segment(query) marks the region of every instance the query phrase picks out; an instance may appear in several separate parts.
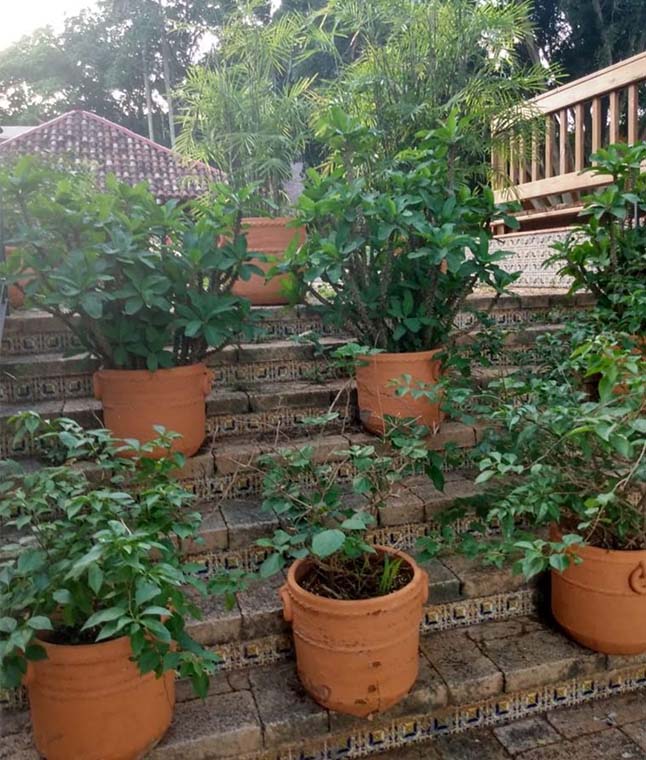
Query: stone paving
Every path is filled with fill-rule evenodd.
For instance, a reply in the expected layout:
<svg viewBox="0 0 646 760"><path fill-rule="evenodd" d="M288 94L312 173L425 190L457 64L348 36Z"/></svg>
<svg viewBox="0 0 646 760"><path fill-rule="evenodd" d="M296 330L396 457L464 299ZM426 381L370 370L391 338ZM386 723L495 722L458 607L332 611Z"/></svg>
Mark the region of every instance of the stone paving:
<svg viewBox="0 0 646 760"><path fill-rule="evenodd" d="M443 737L429 743L376 755L374 760L511 760L627 760L646 760L646 694L637 693L597 701L577 707L548 713L544 716L534 717L488 730L479 730L458 735Z"/></svg>

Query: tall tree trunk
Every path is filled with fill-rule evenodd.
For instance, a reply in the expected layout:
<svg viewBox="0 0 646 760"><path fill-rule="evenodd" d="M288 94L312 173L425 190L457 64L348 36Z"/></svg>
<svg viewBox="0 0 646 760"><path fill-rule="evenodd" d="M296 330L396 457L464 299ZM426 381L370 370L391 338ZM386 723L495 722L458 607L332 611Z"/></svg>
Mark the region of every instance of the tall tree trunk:
<svg viewBox="0 0 646 760"><path fill-rule="evenodd" d="M159 9L160 13L161 43L162 60L165 88L165 95L168 107L168 118L171 147L175 147L176 137L176 133L174 117L173 86L170 64L170 48L167 35L163 8L160 1Z"/></svg>
<svg viewBox="0 0 646 760"><path fill-rule="evenodd" d="M148 131L149 140L155 141L152 105L152 99L150 83L150 78L147 60L147 47L145 43L143 43L141 51L143 76L145 93Z"/></svg>

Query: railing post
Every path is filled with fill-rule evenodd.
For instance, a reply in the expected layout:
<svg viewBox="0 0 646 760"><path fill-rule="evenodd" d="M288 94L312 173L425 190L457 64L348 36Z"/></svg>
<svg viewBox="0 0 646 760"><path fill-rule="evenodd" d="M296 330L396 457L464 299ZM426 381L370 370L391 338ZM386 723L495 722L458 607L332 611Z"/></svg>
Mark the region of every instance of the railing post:
<svg viewBox="0 0 646 760"><path fill-rule="evenodd" d="M575 108L575 170L579 172L583 170L585 161L584 130L584 107L582 103L578 103Z"/></svg>
<svg viewBox="0 0 646 760"><path fill-rule="evenodd" d="M631 145L635 144L638 140L638 89L637 84L631 84L628 89L628 114L627 118L628 126L628 143Z"/></svg>

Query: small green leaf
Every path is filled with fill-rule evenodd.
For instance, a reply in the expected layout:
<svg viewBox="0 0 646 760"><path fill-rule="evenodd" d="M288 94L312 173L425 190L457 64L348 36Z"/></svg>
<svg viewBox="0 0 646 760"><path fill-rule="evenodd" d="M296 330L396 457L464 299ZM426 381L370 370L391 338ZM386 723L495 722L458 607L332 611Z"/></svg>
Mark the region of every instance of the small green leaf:
<svg viewBox="0 0 646 760"><path fill-rule="evenodd" d="M312 541L312 552L321 559L329 556L340 550L345 542L346 537L342 530L335 529L329 529L315 535Z"/></svg>
<svg viewBox="0 0 646 760"><path fill-rule="evenodd" d="M52 624L49 618L41 615L42 616L35 616L27 620L27 625L32 629L37 631L42 630L53 630Z"/></svg>
<svg viewBox="0 0 646 760"><path fill-rule="evenodd" d="M82 631L116 619L125 615L127 611L122 607L114 607L99 611L90 616L82 628Z"/></svg>

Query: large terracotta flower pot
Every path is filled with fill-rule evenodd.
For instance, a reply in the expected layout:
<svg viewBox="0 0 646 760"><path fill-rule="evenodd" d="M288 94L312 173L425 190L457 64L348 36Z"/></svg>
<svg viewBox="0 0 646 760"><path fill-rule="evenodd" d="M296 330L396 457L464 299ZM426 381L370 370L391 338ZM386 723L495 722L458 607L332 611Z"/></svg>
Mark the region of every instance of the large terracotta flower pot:
<svg viewBox="0 0 646 760"><path fill-rule="evenodd" d="M247 249L251 252L260 252L270 257L270 261L260 261L255 259L251 262L266 273L282 256L295 236L302 245L305 239L305 231L304 227L290 228L285 226L292 220L288 217L271 218L259 217L249 217L242 220L243 226L247 239ZM289 274L276 275L269 280L255 273L247 280L238 280L231 289L234 294L249 299L253 306L286 305L290 301L283 291L290 278Z"/></svg>
<svg viewBox="0 0 646 760"><path fill-rule="evenodd" d="M571 564L563 573L553 570L551 574L551 602L553 614L556 620L574 640L595 651L610 654L634 654L646 652L646 550L611 551L591 546L576 547L575 552L583 561L579 564Z"/></svg>
<svg viewBox="0 0 646 760"><path fill-rule="evenodd" d="M299 678L307 692L322 706L339 712L361 717L386 710L405 696L418 676L420 624L428 594L428 576L406 553L385 547L377 547L379 551L400 557L414 569L413 579L404 588L387 595L365 600L347 601L321 597L304 590L298 583L308 571L307 560L298 560L290 567L286 583L281 590L285 619L292 624Z"/></svg>
<svg viewBox="0 0 646 760"><path fill-rule="evenodd" d="M366 429L377 434L384 434L384 417L411 418L429 427L433 433L439 429L443 416L439 403L432 402L425 398L414 399L410 392L401 396L397 395L397 386L393 381L403 383L402 376L407 375L411 377L410 387L414 389L421 383L427 386L438 382L441 377L441 362L439 356L441 349L411 353L383 353L359 357L356 372L356 380L360 420Z"/></svg>
<svg viewBox="0 0 646 760"><path fill-rule="evenodd" d="M132 652L129 639L125 637L111 641L87 645L57 645L41 642L47 653L47 659L30 662L25 680L28 691L35 744L41 755L49 760L134 760L143 757L163 736L171 722L175 701L174 672L168 672L158 680L153 673L142 675L135 663L131 661Z"/></svg>
<svg viewBox="0 0 646 760"><path fill-rule="evenodd" d="M104 425L119 439L133 438L146 443L158 436L153 426L160 425L183 436L174 443L173 448L188 456L195 454L205 438L206 422L205 400L211 389L212 373L203 363L149 372L145 370L98 370L94 376L94 391L96 398L102 400ZM161 456L163 452L154 452Z"/></svg>

